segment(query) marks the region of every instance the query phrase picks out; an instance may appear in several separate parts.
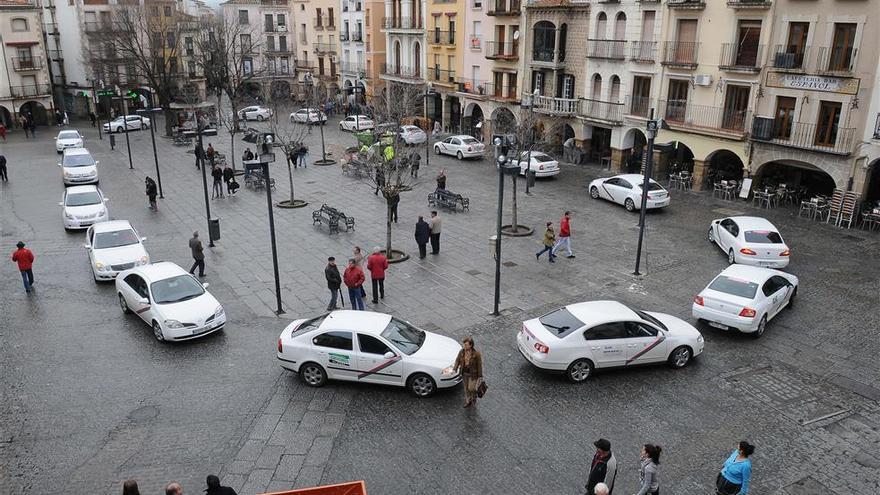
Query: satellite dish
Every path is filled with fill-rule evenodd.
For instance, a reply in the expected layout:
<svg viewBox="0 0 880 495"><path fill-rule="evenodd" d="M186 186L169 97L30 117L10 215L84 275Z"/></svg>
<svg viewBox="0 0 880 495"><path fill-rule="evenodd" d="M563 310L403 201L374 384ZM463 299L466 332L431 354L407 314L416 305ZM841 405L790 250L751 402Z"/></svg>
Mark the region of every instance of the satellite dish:
<svg viewBox="0 0 880 495"><path fill-rule="evenodd" d="M514 40L518 40L520 36L520 32L518 30L513 33L513 38Z"/></svg>

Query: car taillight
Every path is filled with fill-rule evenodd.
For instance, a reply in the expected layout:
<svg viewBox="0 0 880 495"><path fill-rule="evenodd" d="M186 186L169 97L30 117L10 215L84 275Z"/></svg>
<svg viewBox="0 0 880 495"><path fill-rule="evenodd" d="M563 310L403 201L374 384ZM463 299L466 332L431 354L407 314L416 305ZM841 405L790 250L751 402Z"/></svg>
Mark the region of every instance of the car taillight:
<svg viewBox="0 0 880 495"><path fill-rule="evenodd" d="M746 307L744 307L739 314L739 316L746 317L755 317L757 312L753 309Z"/></svg>
<svg viewBox="0 0 880 495"><path fill-rule="evenodd" d="M473 149L470 145L467 150L470 152L472 152Z"/></svg>
<svg viewBox="0 0 880 495"><path fill-rule="evenodd" d="M279 353L283 352L282 340L279 337L277 344L277 350Z"/></svg>
<svg viewBox="0 0 880 495"><path fill-rule="evenodd" d="M748 248L742 248L741 250L740 248L740 253L743 254L747 255L751 255L753 256L757 254L756 252Z"/></svg>
<svg viewBox="0 0 880 495"><path fill-rule="evenodd" d="M702 296L696 295L693 299L694 303L701 306L704 306L704 301Z"/></svg>
<svg viewBox="0 0 880 495"><path fill-rule="evenodd" d="M790 250L785 250L779 254L781 255L779 256L786 257L790 256Z"/></svg>
<svg viewBox="0 0 880 495"><path fill-rule="evenodd" d="M545 345L538 342L534 343L534 348L539 352L545 354L549 353L549 349L550 348Z"/></svg>

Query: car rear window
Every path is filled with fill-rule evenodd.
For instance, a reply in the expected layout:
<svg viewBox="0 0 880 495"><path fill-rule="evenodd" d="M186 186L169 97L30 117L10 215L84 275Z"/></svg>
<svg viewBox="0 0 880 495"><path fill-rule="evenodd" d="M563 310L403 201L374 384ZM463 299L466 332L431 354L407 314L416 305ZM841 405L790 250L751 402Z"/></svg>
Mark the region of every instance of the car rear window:
<svg viewBox="0 0 880 495"><path fill-rule="evenodd" d="M565 308L561 308L539 317L539 321L554 335L559 338L563 338L578 329L583 327L585 323L576 317Z"/></svg>
<svg viewBox="0 0 880 495"><path fill-rule="evenodd" d="M649 183L649 191L653 191L664 190L664 189L661 185L656 182L652 180Z"/></svg>
<svg viewBox="0 0 880 495"><path fill-rule="evenodd" d="M398 349L409 356L419 350L425 341L426 336L425 332L393 317L387 326L380 335L384 338L389 341Z"/></svg>
<svg viewBox="0 0 880 495"><path fill-rule="evenodd" d="M82 193L68 194L66 201L67 206L80 206L100 204L102 202L100 195L95 191Z"/></svg>
<svg viewBox="0 0 880 495"><path fill-rule="evenodd" d="M758 288L758 284L750 281L721 275L716 278L709 286L708 288L716 291L725 293L748 299L754 299L756 292Z"/></svg>
<svg viewBox="0 0 880 495"><path fill-rule="evenodd" d="M539 154L535 155L533 154L534 157L537 162L547 162L554 161L554 159L548 155L544 154Z"/></svg>
<svg viewBox="0 0 880 495"><path fill-rule="evenodd" d="M753 231L745 231L744 233L745 241L749 243L766 244L780 244L783 242L778 232L765 230L757 230Z"/></svg>
<svg viewBox="0 0 880 495"><path fill-rule="evenodd" d="M92 157L88 154L77 154L73 155L66 155L63 160L63 167L78 167L89 166L94 165L94 161Z"/></svg>
<svg viewBox="0 0 880 495"><path fill-rule="evenodd" d="M318 329L321 325L329 313L326 313L317 317L309 319L301 323L300 325L293 329L292 334L295 334L301 332L305 332Z"/></svg>
<svg viewBox="0 0 880 495"><path fill-rule="evenodd" d="M462 141L466 144L472 144L479 143L476 139L471 137L472 138L464 138Z"/></svg>

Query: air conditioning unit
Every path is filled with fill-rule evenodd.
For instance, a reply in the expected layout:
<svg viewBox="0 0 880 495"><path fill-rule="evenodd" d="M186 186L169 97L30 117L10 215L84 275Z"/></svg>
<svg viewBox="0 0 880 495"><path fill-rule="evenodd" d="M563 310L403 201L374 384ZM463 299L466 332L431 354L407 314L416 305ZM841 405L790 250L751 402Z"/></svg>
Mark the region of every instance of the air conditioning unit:
<svg viewBox="0 0 880 495"><path fill-rule="evenodd" d="M693 84L696 86L710 86L712 83L712 79L711 75L705 74L700 75L693 75Z"/></svg>
<svg viewBox="0 0 880 495"><path fill-rule="evenodd" d="M279 25L275 27L275 32L287 32L287 26L285 25Z"/></svg>

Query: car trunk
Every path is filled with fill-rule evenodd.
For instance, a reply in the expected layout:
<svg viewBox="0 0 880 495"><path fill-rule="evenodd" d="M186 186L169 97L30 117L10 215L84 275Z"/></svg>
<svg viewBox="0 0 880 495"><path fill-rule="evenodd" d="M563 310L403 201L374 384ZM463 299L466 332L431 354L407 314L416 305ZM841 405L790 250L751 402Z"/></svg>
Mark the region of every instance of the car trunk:
<svg viewBox="0 0 880 495"><path fill-rule="evenodd" d="M739 315L743 308L748 306L752 300L727 293L716 291L712 289L706 289L701 294L703 301L703 305L707 308L733 315Z"/></svg>

